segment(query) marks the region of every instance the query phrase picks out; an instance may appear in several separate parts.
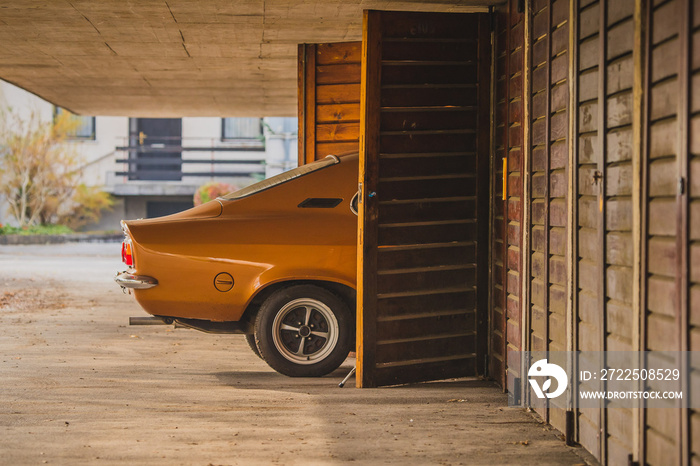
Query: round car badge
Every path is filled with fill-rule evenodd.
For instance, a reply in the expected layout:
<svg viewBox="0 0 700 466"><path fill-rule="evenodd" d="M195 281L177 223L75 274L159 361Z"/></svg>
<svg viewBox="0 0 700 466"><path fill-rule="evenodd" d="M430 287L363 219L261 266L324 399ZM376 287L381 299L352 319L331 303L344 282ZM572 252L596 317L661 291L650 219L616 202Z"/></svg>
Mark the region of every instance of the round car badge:
<svg viewBox="0 0 700 466"><path fill-rule="evenodd" d="M226 292L232 289L234 282L233 278L230 274L226 273L220 273L215 277L214 284L216 289L221 292Z"/></svg>

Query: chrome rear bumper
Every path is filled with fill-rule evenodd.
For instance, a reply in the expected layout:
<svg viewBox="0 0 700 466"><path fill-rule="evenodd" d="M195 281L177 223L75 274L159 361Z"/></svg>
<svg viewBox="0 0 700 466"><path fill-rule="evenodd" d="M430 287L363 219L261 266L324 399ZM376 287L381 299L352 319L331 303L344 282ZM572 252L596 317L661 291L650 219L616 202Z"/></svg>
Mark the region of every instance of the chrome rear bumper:
<svg viewBox="0 0 700 466"><path fill-rule="evenodd" d="M155 278L141 275L135 275L125 271L116 274L115 279L114 277L115 282L123 288L136 289L148 289L157 286L158 282Z"/></svg>

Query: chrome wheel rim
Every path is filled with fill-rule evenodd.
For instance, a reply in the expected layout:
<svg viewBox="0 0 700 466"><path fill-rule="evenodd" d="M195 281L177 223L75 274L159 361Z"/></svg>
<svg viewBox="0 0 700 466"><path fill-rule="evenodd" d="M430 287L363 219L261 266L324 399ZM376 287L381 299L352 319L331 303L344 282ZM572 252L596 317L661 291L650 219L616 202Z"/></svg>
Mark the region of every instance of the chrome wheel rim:
<svg viewBox="0 0 700 466"><path fill-rule="evenodd" d="M338 323L334 314L328 306L318 300L307 298L301 298L288 303L276 314L272 327L272 334L274 345L281 355L288 360L297 364L306 365L313 364L326 358L333 351L338 341Z"/></svg>

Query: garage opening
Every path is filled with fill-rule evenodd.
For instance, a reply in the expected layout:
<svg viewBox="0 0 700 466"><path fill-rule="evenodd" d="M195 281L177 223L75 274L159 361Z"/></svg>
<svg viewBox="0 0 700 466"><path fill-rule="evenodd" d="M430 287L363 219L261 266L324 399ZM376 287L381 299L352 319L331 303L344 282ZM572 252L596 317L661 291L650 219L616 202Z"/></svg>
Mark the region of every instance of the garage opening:
<svg viewBox="0 0 700 466"><path fill-rule="evenodd" d="M488 252L490 207L491 52L489 15L369 11L365 13L363 41L332 44L302 44L299 49L300 163L307 163L331 153L358 150L362 156L358 185L361 197L358 233L358 325L357 329L358 387L370 387L485 374L487 363L489 284Z"/></svg>

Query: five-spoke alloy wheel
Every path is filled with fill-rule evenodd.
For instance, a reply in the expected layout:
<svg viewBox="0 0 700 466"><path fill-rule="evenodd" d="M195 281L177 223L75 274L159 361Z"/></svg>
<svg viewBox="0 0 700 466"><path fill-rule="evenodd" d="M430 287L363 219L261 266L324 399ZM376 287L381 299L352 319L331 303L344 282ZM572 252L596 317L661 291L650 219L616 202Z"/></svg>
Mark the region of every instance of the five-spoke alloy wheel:
<svg viewBox="0 0 700 466"><path fill-rule="evenodd" d="M352 321L351 314L347 306L338 296L323 288L312 285L297 285L274 292L262 305L256 319L255 328L255 341L263 358L272 368L285 375L309 377L326 375L336 369L346 358L352 342Z"/></svg>

